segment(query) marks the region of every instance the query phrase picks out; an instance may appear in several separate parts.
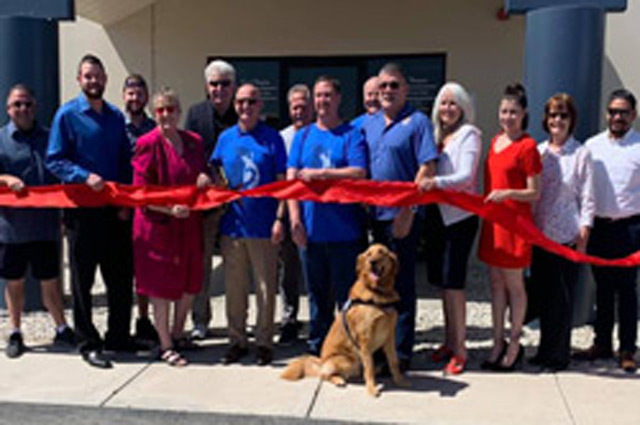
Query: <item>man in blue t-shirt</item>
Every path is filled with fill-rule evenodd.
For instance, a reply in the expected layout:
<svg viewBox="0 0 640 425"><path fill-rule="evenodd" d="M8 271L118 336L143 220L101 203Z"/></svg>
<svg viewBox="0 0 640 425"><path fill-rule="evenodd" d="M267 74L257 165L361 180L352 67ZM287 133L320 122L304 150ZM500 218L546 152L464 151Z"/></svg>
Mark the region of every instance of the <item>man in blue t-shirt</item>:
<svg viewBox="0 0 640 425"><path fill-rule="evenodd" d="M257 198L246 197L229 204L220 222L221 246L225 269L226 308L230 345L222 359L223 364L235 363L249 351L246 331L247 301L251 275L255 283L258 315L256 326L256 363L262 366L272 362L272 342L274 330L275 297L277 285L278 245L283 237L284 203L271 198ZM259 120L262 104L259 88L251 84L244 84L237 89L234 106L238 115L238 124L224 131L219 138L210 160L229 188L236 190L246 190L284 179L286 168L286 156L284 143L279 133Z"/></svg>
<svg viewBox="0 0 640 425"><path fill-rule="evenodd" d="M310 353L318 354L333 319L333 313L337 303L339 309L347 299L349 290L355 280L356 258L363 248L364 222L364 211L360 205L344 204L288 201L293 241L300 247L300 256L309 294L310 316L310 330L308 349ZM333 78L322 76L317 79L313 89L314 103L317 119L314 123L298 131L295 135L288 162L287 178L306 181L326 179L360 179L366 177L367 161L366 145L360 132L352 126L343 122L338 113L341 98L340 83Z"/></svg>
<svg viewBox="0 0 640 425"><path fill-rule="evenodd" d="M362 127L369 149L371 179L378 181L414 181L419 178L435 174L435 161L438 155L433 138L432 126L427 116L413 108L407 101L409 86L400 65L389 63L382 67L379 73L379 82L381 111L364 119ZM415 208L392 208L372 207L374 241L385 244L398 255L400 267L396 280L396 288L401 298L398 308L398 319L396 335L396 344L401 370L407 370L410 364L415 337L416 296L415 285L415 272L416 250L421 220Z"/></svg>

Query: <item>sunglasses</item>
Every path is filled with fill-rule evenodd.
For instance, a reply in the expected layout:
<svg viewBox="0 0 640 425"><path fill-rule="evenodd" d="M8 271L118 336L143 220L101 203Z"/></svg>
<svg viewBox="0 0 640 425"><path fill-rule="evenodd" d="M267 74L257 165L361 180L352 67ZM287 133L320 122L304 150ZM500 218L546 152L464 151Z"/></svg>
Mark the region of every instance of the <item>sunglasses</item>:
<svg viewBox="0 0 640 425"><path fill-rule="evenodd" d="M225 79L223 80L209 81L208 84L211 87L216 87L227 88L231 86L231 80Z"/></svg>
<svg viewBox="0 0 640 425"><path fill-rule="evenodd" d="M156 107L155 109L155 113L158 114L162 114L166 112L167 114L171 114L175 112L177 108L174 106L163 106L159 107Z"/></svg>
<svg viewBox="0 0 640 425"><path fill-rule="evenodd" d="M565 120L569 118L569 113L565 112L557 112L553 113L549 113L548 115L550 119L561 118L559 119Z"/></svg>
<svg viewBox="0 0 640 425"><path fill-rule="evenodd" d="M29 101L16 101L11 104L11 106L14 108L19 109L23 107L27 108L31 108L33 106L33 102Z"/></svg>
<svg viewBox="0 0 640 425"><path fill-rule="evenodd" d="M400 83L397 81L391 81L389 82L383 82L379 84L379 88L382 90L388 88L392 90L396 90L400 88Z"/></svg>
<svg viewBox="0 0 640 425"><path fill-rule="evenodd" d="M240 105L246 103L251 106L256 104L258 101L258 99L254 98L241 98L237 99L236 98L235 102Z"/></svg>
<svg viewBox="0 0 640 425"><path fill-rule="evenodd" d="M629 109L625 109L609 108L608 110L608 114L613 117L614 116L619 115L622 117L627 117L631 114L631 110Z"/></svg>

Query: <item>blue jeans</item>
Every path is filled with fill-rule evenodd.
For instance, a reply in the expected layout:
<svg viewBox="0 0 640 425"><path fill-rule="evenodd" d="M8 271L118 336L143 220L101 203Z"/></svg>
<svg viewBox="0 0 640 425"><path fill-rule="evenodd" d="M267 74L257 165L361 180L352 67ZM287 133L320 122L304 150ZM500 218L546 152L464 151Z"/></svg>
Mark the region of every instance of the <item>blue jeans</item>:
<svg viewBox="0 0 640 425"><path fill-rule="evenodd" d="M415 215L412 227L408 236L402 239L395 239L392 234L392 221L373 221L373 236L374 242L384 244L397 255L399 263L399 270L396 277L395 288L401 299L397 305L398 319L396 330L396 349L399 360L411 360L415 337L415 324L417 299L416 295L415 280L416 249L422 221L421 216Z"/></svg>
<svg viewBox="0 0 640 425"><path fill-rule="evenodd" d="M363 247L360 241L344 242L308 243L306 247L300 249L300 257L304 278L308 292L310 319L310 327L308 343L308 350L313 353L319 353L323 342L333 321L335 308L340 308L348 298L349 291L355 280L356 276L355 270L357 258Z"/></svg>

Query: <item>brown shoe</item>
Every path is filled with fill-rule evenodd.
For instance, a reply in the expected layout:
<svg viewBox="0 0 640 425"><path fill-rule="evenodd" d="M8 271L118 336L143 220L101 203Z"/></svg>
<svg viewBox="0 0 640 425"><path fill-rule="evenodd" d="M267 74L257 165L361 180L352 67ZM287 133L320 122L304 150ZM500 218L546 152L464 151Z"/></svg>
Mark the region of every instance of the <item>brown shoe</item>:
<svg viewBox="0 0 640 425"><path fill-rule="evenodd" d="M635 373L637 367L636 362L634 358L634 354L628 351L621 351L619 358L619 364L621 369L628 373Z"/></svg>
<svg viewBox="0 0 640 425"><path fill-rule="evenodd" d="M573 359L581 361L593 361L599 359L609 359L613 357L613 353L611 349L600 346L594 344L589 348L585 350L578 351L572 354Z"/></svg>

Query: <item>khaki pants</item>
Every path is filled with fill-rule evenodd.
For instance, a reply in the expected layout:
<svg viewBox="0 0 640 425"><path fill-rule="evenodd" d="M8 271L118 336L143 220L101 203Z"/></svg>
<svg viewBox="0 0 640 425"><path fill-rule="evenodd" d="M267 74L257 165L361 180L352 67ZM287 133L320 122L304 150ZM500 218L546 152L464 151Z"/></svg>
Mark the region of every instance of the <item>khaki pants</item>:
<svg viewBox="0 0 640 425"><path fill-rule="evenodd" d="M275 305L275 297L277 285L277 273L278 247L274 246L269 239L232 238L227 236L222 236L221 243L224 265L226 304L229 337L231 345L247 346L246 324L248 308L248 294L252 275L255 285L257 305L256 345L271 348L273 344Z"/></svg>
<svg viewBox="0 0 640 425"><path fill-rule="evenodd" d="M217 208L204 216L203 223L203 231L204 235L203 240L204 244L203 257L203 276L202 287L200 291L194 299L192 307L192 320L194 325L201 325L208 327L211 321L212 315L210 301L211 293L212 258L214 253L216 238L217 240L219 223L223 212L223 208Z"/></svg>

